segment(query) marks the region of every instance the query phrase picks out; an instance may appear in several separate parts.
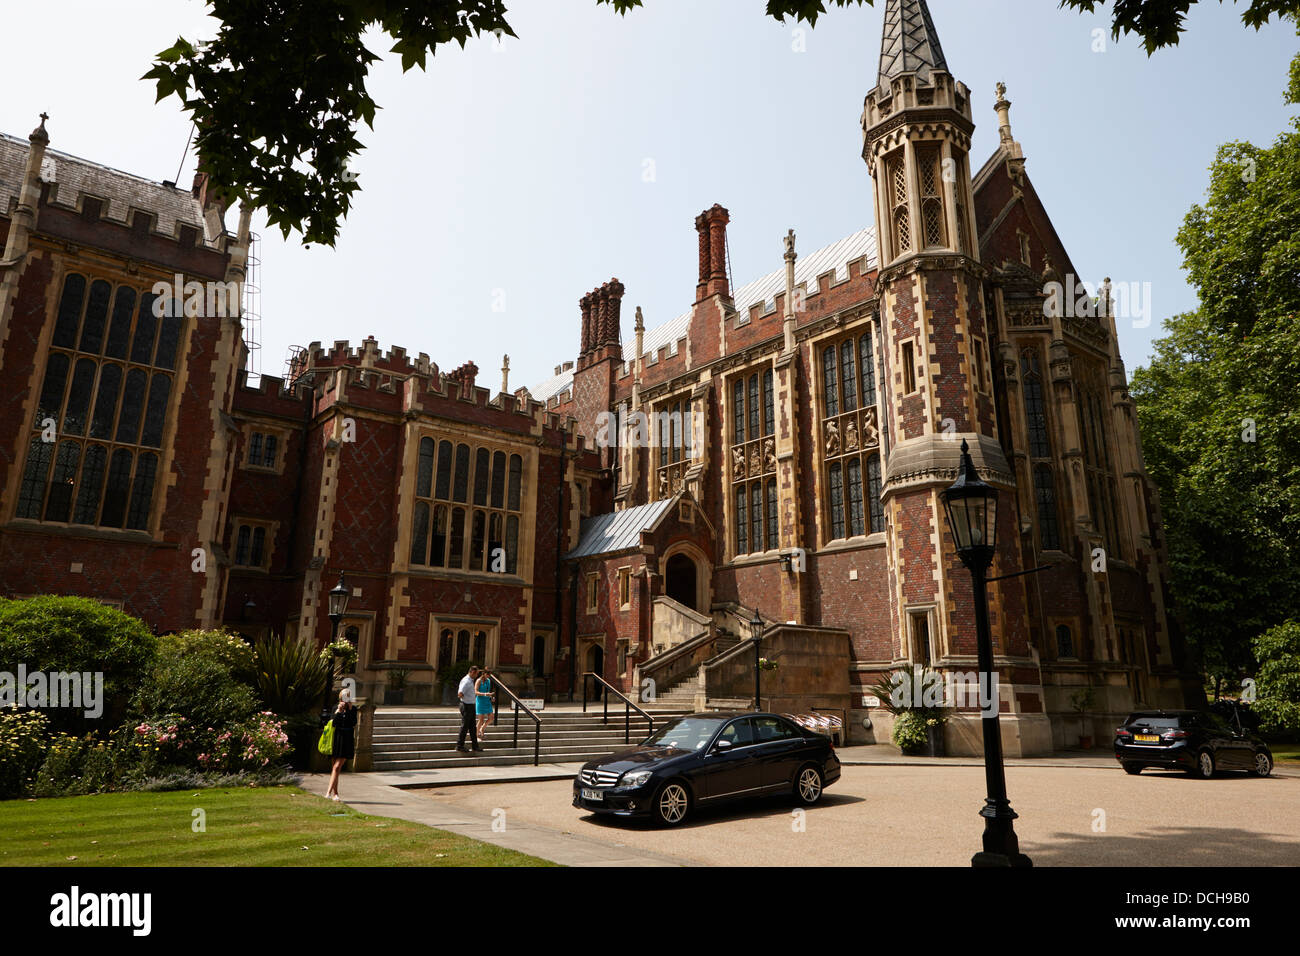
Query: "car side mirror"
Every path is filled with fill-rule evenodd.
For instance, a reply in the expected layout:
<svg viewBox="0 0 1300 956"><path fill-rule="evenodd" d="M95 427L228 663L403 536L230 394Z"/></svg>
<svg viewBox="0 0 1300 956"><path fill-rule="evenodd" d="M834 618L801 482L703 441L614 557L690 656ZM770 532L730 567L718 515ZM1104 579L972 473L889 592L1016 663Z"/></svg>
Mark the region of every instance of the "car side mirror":
<svg viewBox="0 0 1300 956"><path fill-rule="evenodd" d="M722 752L729 749L733 746L730 740L720 739L714 744L714 752Z"/></svg>

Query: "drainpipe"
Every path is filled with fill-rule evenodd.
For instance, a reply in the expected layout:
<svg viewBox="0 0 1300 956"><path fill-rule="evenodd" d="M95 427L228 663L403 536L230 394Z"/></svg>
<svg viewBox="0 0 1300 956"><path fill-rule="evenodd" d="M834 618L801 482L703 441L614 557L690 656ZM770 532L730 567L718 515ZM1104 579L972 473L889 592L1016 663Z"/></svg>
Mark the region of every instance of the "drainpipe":
<svg viewBox="0 0 1300 956"><path fill-rule="evenodd" d="M564 479L566 450L565 441L562 437L560 451L560 480L557 487L557 532L556 561L554 582L555 590L555 618L557 645L563 631L562 558L564 551ZM572 677L570 677L570 698L572 698Z"/></svg>

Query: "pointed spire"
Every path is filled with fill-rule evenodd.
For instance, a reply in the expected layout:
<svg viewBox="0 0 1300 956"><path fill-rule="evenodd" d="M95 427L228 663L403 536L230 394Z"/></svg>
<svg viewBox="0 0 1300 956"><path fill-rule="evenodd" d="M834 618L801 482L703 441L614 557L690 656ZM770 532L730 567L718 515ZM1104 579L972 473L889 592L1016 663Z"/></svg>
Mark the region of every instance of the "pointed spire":
<svg viewBox="0 0 1300 956"><path fill-rule="evenodd" d="M930 85L932 70L948 71L948 67L929 11L925 0L887 0L882 38L879 77L878 83L883 97L889 92L891 80L903 74L916 74L919 84Z"/></svg>

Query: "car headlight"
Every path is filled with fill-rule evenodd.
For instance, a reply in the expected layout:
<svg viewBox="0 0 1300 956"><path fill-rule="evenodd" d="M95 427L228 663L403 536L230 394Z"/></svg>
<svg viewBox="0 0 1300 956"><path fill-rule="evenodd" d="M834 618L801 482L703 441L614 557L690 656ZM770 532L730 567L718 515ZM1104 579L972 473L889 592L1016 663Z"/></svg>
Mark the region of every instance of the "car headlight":
<svg viewBox="0 0 1300 956"><path fill-rule="evenodd" d="M653 776L651 771L641 770L643 771L630 771L622 775L617 786L627 788L635 788L643 786Z"/></svg>

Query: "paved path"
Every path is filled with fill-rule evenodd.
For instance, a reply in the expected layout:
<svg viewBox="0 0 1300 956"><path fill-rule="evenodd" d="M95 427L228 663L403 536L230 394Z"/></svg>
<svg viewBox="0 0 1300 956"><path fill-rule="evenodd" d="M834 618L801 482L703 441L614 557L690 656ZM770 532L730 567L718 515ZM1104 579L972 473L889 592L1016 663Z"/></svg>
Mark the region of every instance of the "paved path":
<svg viewBox="0 0 1300 956"><path fill-rule="evenodd" d="M612 820L572 808L569 781L491 784L410 792L449 812L503 812L509 826L569 831L575 837L622 845L620 852L648 851L699 865L796 866L967 866L978 847L984 823L977 814L984 801L984 774L981 766L941 765L849 765L820 802L800 815L788 799L773 798L702 811L680 827L666 830L633 821ZM1027 760L1007 765L1006 778L1021 847L1040 866L1300 866L1300 779L1291 776L1260 779L1242 774L1225 774L1205 782L1179 772L1148 771L1132 777L1115 765L1062 766Z"/></svg>
<svg viewBox="0 0 1300 956"><path fill-rule="evenodd" d="M431 800L421 792L399 789L373 778L392 774L347 774L341 780L340 795L350 807L364 813L407 820L438 828L569 866L619 866L624 867L693 865L690 861L667 857L648 848L634 848L618 839L597 841L562 828L535 825L511 816L492 812L498 808L475 809ZM301 784L304 789L323 796L328 784L328 774L303 775ZM564 784L553 783L567 788L574 771L566 771ZM496 820L504 820L505 828L494 830ZM520 768L464 768L469 770L514 769ZM537 782L524 782L513 786L537 786Z"/></svg>

